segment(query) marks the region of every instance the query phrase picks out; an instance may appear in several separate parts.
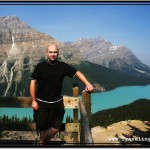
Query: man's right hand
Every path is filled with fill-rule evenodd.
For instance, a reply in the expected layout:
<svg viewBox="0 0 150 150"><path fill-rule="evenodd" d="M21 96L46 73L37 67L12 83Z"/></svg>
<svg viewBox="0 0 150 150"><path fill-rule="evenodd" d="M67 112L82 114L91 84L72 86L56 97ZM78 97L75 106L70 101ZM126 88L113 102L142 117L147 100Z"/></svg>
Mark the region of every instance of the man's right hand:
<svg viewBox="0 0 150 150"><path fill-rule="evenodd" d="M32 106L31 106L33 110L37 110L39 107L38 103L36 101L32 101Z"/></svg>

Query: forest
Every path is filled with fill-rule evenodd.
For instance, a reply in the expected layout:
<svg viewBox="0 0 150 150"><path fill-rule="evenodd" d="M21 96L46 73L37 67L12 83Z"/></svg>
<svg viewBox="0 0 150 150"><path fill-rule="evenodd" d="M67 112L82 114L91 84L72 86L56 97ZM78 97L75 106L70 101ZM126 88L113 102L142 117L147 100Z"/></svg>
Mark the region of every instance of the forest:
<svg viewBox="0 0 150 150"><path fill-rule="evenodd" d="M18 124L22 123L20 124L27 123L34 123L34 121L30 116L28 117L26 116L22 118L17 117L17 115L10 117L6 116L8 115L2 115L4 116L0 116L0 125L1 123L5 124L3 123L8 124L13 124L11 123L16 124L20 123ZM70 123L74 121L73 120L68 114L65 119L66 121L66 123Z"/></svg>
<svg viewBox="0 0 150 150"><path fill-rule="evenodd" d="M129 104L114 108L110 109L106 109L106 110L99 111L93 114L92 115L90 123L91 127L100 126L106 127L114 123L127 120L137 120L146 121L150 121L150 100L148 99L139 99Z"/></svg>

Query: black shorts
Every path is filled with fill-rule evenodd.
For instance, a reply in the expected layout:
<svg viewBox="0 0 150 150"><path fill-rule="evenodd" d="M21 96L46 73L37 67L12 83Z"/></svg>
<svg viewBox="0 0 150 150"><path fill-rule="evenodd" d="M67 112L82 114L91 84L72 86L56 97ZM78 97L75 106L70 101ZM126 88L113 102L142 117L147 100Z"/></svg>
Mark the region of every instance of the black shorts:
<svg viewBox="0 0 150 150"><path fill-rule="evenodd" d="M39 109L38 110L34 110L34 114L33 115L36 125L37 129L42 130L48 129L48 128L52 127L58 129L62 128L61 127L61 123L62 123L65 111L64 108L63 100L60 101L56 103L51 103L53 104L46 103L46 108L44 103L44 105L41 104L44 102L38 102L39 106Z"/></svg>

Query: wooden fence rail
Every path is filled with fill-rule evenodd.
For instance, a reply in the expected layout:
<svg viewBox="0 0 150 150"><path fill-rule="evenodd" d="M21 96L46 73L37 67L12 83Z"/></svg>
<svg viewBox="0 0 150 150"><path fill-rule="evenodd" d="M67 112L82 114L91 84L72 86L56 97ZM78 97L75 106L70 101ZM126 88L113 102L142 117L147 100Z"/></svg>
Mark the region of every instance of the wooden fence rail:
<svg viewBox="0 0 150 150"><path fill-rule="evenodd" d="M88 117L91 117L91 96L90 94L83 91L82 96L82 101L80 101L80 99L78 96L78 87L76 86L74 87L73 88L73 95L72 97L68 96L63 96L64 103L65 109L73 109L73 123L65 123L65 131L68 132L72 132L73 136L73 143L77 144L86 145L93 144L92 136L90 128L90 123ZM31 107L31 98L29 97L23 97L11 98L7 98L1 97L0 100L0 107L13 107L17 108L24 107ZM11 123L11 125L6 123L0 122L0 131L6 130L19 131L34 131L36 130L36 126L35 123L26 123L20 124L22 123L14 124L16 123ZM80 123L79 121L78 114L78 110L80 110ZM0 142L1 144L1 140Z"/></svg>

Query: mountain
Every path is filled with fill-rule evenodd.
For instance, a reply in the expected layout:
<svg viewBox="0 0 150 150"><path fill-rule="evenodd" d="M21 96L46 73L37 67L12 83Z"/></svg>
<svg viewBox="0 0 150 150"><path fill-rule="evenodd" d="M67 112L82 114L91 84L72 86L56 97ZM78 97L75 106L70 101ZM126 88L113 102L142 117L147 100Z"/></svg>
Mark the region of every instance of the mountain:
<svg viewBox="0 0 150 150"><path fill-rule="evenodd" d="M63 44L66 44L62 47L61 51L62 51L61 57L65 60L69 62L78 63L80 63L80 61L87 61L113 69L123 73L129 74L141 77L145 77L149 76L150 78L150 68L144 64L133 54L131 50L130 51L127 47L120 45L122 46L115 46L109 41L101 37L96 37L98 38L90 39L80 38L80 39L74 42L67 42Z"/></svg>
<svg viewBox="0 0 150 150"><path fill-rule="evenodd" d="M29 83L27 82L29 79L30 75L33 70L35 65L43 58L45 50L50 43L55 43L59 45L63 45L63 44L52 37L36 30L18 18L14 16L3 16L5 17L0 17L0 74L1 88L0 95L3 96L10 96L25 95L29 94L28 87L29 89Z"/></svg>
<svg viewBox="0 0 150 150"><path fill-rule="evenodd" d="M59 59L66 62L71 65L82 71L88 78L94 86L96 91L102 91L109 90L118 86L129 85L141 85L150 83L149 70L147 66L143 64L133 55L131 51L124 47L121 48L117 47L114 50L114 46L109 42L100 37L93 39L84 39L82 38L74 42L61 42L49 35L40 32L30 26L15 16L4 16L0 18L0 85L1 89L0 92L0 96L29 96L29 88L30 76L36 64L41 61L45 59L45 50L49 44L53 43L57 44L60 48L60 55ZM84 89L84 85L76 79L74 80L66 78L63 84L63 93L68 94L72 94L72 90L71 92L73 82L79 82L80 91ZM114 78L120 76L118 81ZM132 66L134 66L134 70Z"/></svg>

